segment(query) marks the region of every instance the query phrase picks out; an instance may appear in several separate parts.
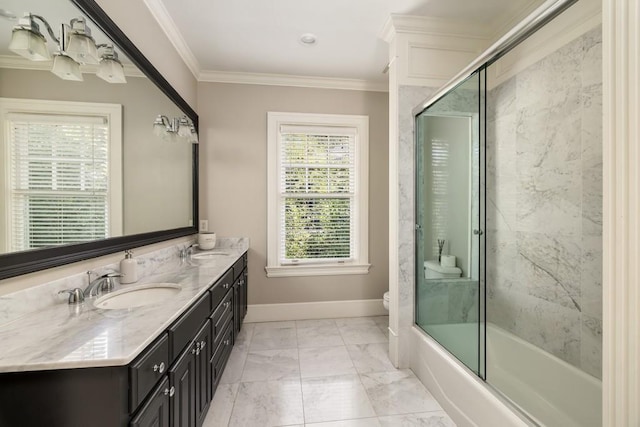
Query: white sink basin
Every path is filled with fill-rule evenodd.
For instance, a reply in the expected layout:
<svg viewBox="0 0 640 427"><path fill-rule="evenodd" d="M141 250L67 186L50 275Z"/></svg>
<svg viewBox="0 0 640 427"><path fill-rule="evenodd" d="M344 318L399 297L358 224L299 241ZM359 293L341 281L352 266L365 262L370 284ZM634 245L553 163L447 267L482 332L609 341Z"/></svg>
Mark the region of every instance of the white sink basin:
<svg viewBox="0 0 640 427"><path fill-rule="evenodd" d="M211 260L221 256L225 256L229 255L228 253L224 252L202 252L200 253L193 254L192 253L191 258L197 260Z"/></svg>
<svg viewBox="0 0 640 427"><path fill-rule="evenodd" d="M101 309L125 309L143 306L153 304L169 298L179 293L182 289L180 285L172 283L150 283L132 288L122 289L105 295L99 298L94 302L94 306Z"/></svg>

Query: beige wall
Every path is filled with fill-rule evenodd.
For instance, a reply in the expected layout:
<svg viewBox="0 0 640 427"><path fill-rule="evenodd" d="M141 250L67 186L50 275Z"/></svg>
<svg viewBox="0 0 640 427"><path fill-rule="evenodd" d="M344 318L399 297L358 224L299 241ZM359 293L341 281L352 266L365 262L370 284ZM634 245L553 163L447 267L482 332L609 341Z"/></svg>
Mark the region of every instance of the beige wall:
<svg viewBox="0 0 640 427"><path fill-rule="evenodd" d="M196 110L197 98L197 81L142 0L133 1L129 0L97 0L97 2L136 46L191 106Z"/></svg>
<svg viewBox="0 0 640 427"><path fill-rule="evenodd" d="M381 299L388 286L388 93L215 83L198 83L198 104L201 138L200 152L201 178L200 207L201 219L209 219L209 229L217 232L219 236L247 236L252 241L249 256L249 304L259 304L372 299ZM280 278L267 278L265 272L267 244L266 181L267 157L267 111L368 115L370 124L369 159L370 178L369 187L369 249L371 268L368 275L356 275Z"/></svg>

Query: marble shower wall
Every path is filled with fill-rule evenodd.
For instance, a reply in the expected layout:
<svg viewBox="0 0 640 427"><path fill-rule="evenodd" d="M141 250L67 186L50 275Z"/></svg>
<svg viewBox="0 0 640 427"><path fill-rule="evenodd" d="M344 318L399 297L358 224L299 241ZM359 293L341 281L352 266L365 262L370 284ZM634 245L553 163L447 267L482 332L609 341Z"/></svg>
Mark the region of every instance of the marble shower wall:
<svg viewBox="0 0 640 427"><path fill-rule="evenodd" d="M599 26L569 43L488 92L487 97L487 234L487 312L488 320L592 375L601 379L602 341L602 65L601 30Z"/></svg>

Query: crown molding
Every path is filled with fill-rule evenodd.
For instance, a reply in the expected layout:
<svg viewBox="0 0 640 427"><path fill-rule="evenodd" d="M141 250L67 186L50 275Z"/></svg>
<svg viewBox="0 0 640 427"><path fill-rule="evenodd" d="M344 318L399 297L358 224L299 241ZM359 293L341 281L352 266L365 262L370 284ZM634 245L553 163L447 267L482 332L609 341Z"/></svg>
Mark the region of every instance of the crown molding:
<svg viewBox="0 0 640 427"><path fill-rule="evenodd" d="M50 71L53 64L53 60L45 61L32 61L16 55L0 55L0 68L45 71ZM140 71L137 67L132 64L127 63L123 63L124 74L128 77L148 77ZM98 69L98 65L80 65L80 69L82 73L86 73L95 74Z"/></svg>
<svg viewBox="0 0 640 427"><path fill-rule="evenodd" d="M200 73L198 81L203 82L232 83L243 84L285 86L329 89L352 90L383 92L388 92L388 83L359 79L332 78L330 77L315 77L281 74L253 73L205 70Z"/></svg>
<svg viewBox="0 0 640 427"><path fill-rule="evenodd" d="M195 78L198 79L200 74L200 64L185 40L177 26L161 0L143 0L145 4L178 53L181 57Z"/></svg>
<svg viewBox="0 0 640 427"><path fill-rule="evenodd" d="M468 21L452 20L426 16L419 16L395 14L390 14L379 33L379 38L389 43L395 35L400 33L457 37L462 37L476 39L489 39L492 35L492 31L490 26L481 26L476 23Z"/></svg>

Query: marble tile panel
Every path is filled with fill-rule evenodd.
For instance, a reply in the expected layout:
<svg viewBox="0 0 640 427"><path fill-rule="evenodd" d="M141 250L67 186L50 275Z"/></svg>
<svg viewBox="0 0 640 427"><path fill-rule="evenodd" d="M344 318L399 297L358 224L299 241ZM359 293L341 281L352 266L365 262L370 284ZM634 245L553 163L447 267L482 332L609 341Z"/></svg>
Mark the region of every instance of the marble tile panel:
<svg viewBox="0 0 640 427"><path fill-rule="evenodd" d="M449 298L448 285L442 281L434 280L426 280L420 283L419 282L416 298L418 302L418 309L416 314L417 318L416 321L420 324L439 324L448 323L449 308Z"/></svg>
<svg viewBox="0 0 640 427"><path fill-rule="evenodd" d="M344 345L344 343L335 322L332 322L327 324L318 323L318 326L311 326L297 327L297 339L299 348L329 346ZM302 325L310 325L306 323Z"/></svg>
<svg viewBox="0 0 640 427"><path fill-rule="evenodd" d="M512 77L499 85L490 89L487 93L486 97L487 109L487 120L491 121L509 114L515 110L516 106L516 78Z"/></svg>
<svg viewBox="0 0 640 427"><path fill-rule="evenodd" d="M478 296L479 286L477 281L462 280L458 282L453 282L449 284L449 300L448 315L449 323L460 323L477 322L478 314Z"/></svg>
<svg viewBox="0 0 640 427"><path fill-rule="evenodd" d="M388 342L388 337L382 332L378 326L374 323L373 325L352 325L340 327L339 328L340 333L345 344L354 344L377 343Z"/></svg>
<svg viewBox="0 0 640 427"><path fill-rule="evenodd" d="M341 345L339 346L331 347L299 348L300 368L300 373L302 378L322 377L340 375L355 374L356 370L345 346Z"/></svg>
<svg viewBox="0 0 640 427"><path fill-rule="evenodd" d="M590 161L582 161L582 236L602 236L603 224L603 167L602 158L598 159L595 158Z"/></svg>
<svg viewBox="0 0 640 427"><path fill-rule="evenodd" d="M296 320L295 322L296 328L301 329L332 326L336 326L336 322L335 319L310 319L308 320Z"/></svg>
<svg viewBox="0 0 640 427"><path fill-rule="evenodd" d="M245 363L247 358L247 352L242 350L239 348L234 346L231 352L222 376L220 383L223 384L228 384L239 383L242 377L243 372Z"/></svg>
<svg viewBox="0 0 640 427"><path fill-rule="evenodd" d="M433 396L429 393L425 387L410 370L398 370L391 372L383 372L364 374L360 375L363 384L366 390L375 411L378 416L412 413L441 410L440 406Z"/></svg>
<svg viewBox="0 0 640 427"><path fill-rule="evenodd" d="M380 417L379 418L380 426L385 427L456 427L456 425L444 411L435 411L416 414L410 414Z"/></svg>
<svg viewBox="0 0 640 427"><path fill-rule="evenodd" d="M487 302L487 314L490 321L511 332L523 339L575 366L580 366L580 328L581 314L577 310L571 309L528 295L516 292L505 291L498 289Z"/></svg>
<svg viewBox="0 0 640 427"><path fill-rule="evenodd" d="M597 318L591 317L583 314L582 319L581 335L580 364L581 369L587 373L599 379L602 379L602 320Z"/></svg>
<svg viewBox="0 0 640 427"><path fill-rule="evenodd" d="M602 236L582 236L582 256L581 265L582 273L581 280L582 314L602 320L603 302L603 290L602 286L603 274L603 259Z"/></svg>
<svg viewBox="0 0 640 427"><path fill-rule="evenodd" d="M300 368L299 364L298 349L292 349L273 350L251 351L248 352L241 380L243 382L291 379L300 378Z"/></svg>
<svg viewBox="0 0 640 427"><path fill-rule="evenodd" d="M517 277L526 284L527 294L581 312L581 262L582 258L581 241L578 237L555 234L518 232L516 236L518 244Z"/></svg>
<svg viewBox="0 0 640 427"><path fill-rule="evenodd" d="M583 52L581 68L581 81L583 86L598 85L602 85L602 27L600 26L588 32L582 37L583 41Z"/></svg>
<svg viewBox="0 0 640 427"><path fill-rule="evenodd" d="M202 427L227 427L230 419L236 396L239 388L239 383L234 384L220 384L217 388L209 410L203 422Z"/></svg>
<svg viewBox="0 0 640 427"><path fill-rule="evenodd" d="M588 86L582 88L581 97L582 108L581 109L581 127L582 149L582 160L592 164L594 160L601 160L603 153L603 106L602 83Z"/></svg>
<svg viewBox="0 0 640 427"><path fill-rule="evenodd" d="M488 287L489 291L497 287L505 289L514 289L522 292L526 292L526 286L524 281L520 279L517 272L518 250L515 231L507 230L489 230L486 234L486 271Z"/></svg>
<svg viewBox="0 0 640 427"><path fill-rule="evenodd" d="M281 326L262 324L256 324L249 348L253 350L282 349L293 348L297 348L297 343L295 323L294 322L272 322L275 323L282 323Z"/></svg>
<svg viewBox="0 0 640 427"><path fill-rule="evenodd" d="M305 423L321 422L373 417L376 415L358 375L343 375L330 377L307 379L302 379L302 387L305 419Z"/></svg>
<svg viewBox="0 0 640 427"><path fill-rule="evenodd" d="M396 369L391 362L389 358L389 345L386 343L374 343L372 344L367 344L351 345L347 346L347 350L356 369L359 374L374 372L391 371L395 371Z"/></svg>
<svg viewBox="0 0 640 427"><path fill-rule="evenodd" d="M330 422L314 423L308 423L304 426L309 427L380 427L380 424L377 418L365 418L363 419L358 419L335 421Z"/></svg>
<svg viewBox="0 0 640 427"><path fill-rule="evenodd" d="M239 388L229 424L230 427L243 426L250 427L261 426L282 426L296 424L300 424L304 422L301 385L299 380L282 380L276 381L241 383Z"/></svg>
<svg viewBox="0 0 640 427"><path fill-rule="evenodd" d="M234 346L238 348L242 351L248 351L249 346L253 335L255 324L251 323L244 323L240 332L235 339Z"/></svg>

